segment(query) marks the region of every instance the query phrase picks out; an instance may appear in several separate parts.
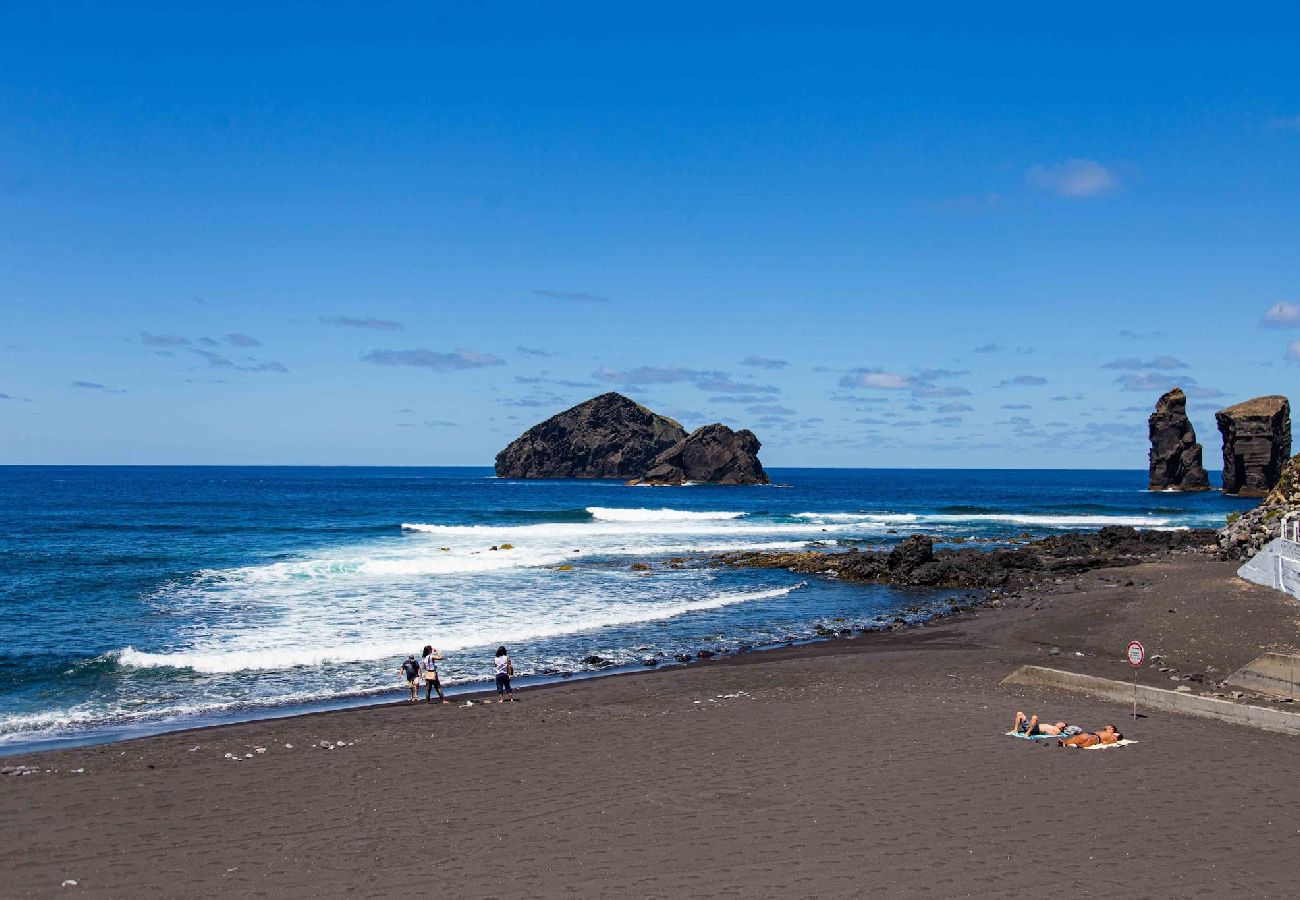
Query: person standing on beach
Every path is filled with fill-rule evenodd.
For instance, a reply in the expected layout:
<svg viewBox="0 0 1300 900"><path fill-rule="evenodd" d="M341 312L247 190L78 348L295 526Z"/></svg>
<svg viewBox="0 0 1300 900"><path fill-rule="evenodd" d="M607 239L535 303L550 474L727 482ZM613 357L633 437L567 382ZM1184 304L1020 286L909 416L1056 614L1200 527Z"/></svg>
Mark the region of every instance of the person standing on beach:
<svg viewBox="0 0 1300 900"><path fill-rule="evenodd" d="M497 649L494 661L496 677L496 687L499 697L498 702L503 703L507 698L514 703L513 691L511 685L511 678L513 674L513 666L505 646L501 646Z"/></svg>
<svg viewBox="0 0 1300 900"><path fill-rule="evenodd" d="M437 670L436 662L444 657L431 645L426 645L422 652L421 669L426 689L425 702L431 702L431 695L436 690L441 702L445 704L449 702L445 697L441 688Z"/></svg>
<svg viewBox="0 0 1300 900"><path fill-rule="evenodd" d="M415 703L418 699L420 668L420 664L413 655L408 655L407 659L401 664L400 671L401 675L406 678L409 692L408 703Z"/></svg>

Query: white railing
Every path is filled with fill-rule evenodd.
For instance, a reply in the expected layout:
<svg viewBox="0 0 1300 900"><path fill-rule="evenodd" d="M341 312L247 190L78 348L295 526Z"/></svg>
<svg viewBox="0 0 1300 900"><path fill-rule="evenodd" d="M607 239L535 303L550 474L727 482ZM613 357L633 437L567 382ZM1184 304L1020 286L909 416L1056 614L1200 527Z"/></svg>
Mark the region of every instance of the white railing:
<svg viewBox="0 0 1300 900"><path fill-rule="evenodd" d="M1291 512L1282 518L1280 536L1284 539L1296 543L1300 543L1300 515Z"/></svg>

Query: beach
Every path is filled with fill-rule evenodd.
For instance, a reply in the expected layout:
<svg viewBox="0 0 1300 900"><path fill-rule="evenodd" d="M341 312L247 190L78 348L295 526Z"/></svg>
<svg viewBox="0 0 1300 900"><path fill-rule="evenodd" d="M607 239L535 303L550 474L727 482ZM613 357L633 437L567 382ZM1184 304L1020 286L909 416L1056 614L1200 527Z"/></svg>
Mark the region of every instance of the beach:
<svg viewBox="0 0 1300 900"><path fill-rule="evenodd" d="M6 896L309 896L383 896L429 890L469 897L552 896L1001 896L1028 888L1086 896L1290 896L1297 869L1291 850L1300 836L1300 760L1292 737L1163 712L1131 721L1128 708L1079 696L1000 683L1018 664L1037 663L1125 679L1124 643L1137 637L1178 672L1230 671L1265 648L1294 648L1298 606L1286 596L1236 580L1233 565L1198 556L1088 573L924 626L523 692L517 704L379 706L179 732L120 743L8 758L5 765L36 765L41 773L0 779L0 887ZM1017 708L1098 727L1111 720L1138 744L1099 752L1075 751L1004 737ZM1168 676L1148 664L1142 682L1169 688Z"/></svg>

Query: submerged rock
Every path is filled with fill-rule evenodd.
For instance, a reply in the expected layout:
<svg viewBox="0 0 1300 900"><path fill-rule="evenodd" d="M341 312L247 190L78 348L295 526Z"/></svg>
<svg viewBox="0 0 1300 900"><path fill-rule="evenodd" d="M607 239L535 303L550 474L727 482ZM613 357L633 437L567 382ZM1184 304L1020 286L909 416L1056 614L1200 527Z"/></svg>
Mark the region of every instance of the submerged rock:
<svg viewBox="0 0 1300 900"><path fill-rule="evenodd" d="M629 482L633 484L678 485L688 482L702 482L733 485L768 484L769 479L756 455L762 444L750 430L734 431L726 425L715 423L700 428L657 455L645 473Z"/></svg>
<svg viewBox="0 0 1300 900"><path fill-rule="evenodd" d="M595 479L626 479L638 476L650 469L658 455L686 438L687 432L678 422L657 414L616 392L609 392L570 408L530 428L497 455L495 465L497 477L525 479L562 478Z"/></svg>
<svg viewBox="0 0 1300 900"><path fill-rule="evenodd" d="M1272 489L1258 506L1246 512L1230 516L1227 523L1218 533L1218 542L1223 555L1231 559L1247 559L1254 556L1263 546L1280 535L1281 523L1286 515L1300 512L1300 454L1287 461Z"/></svg>
<svg viewBox="0 0 1300 900"><path fill-rule="evenodd" d="M1219 411L1215 417L1223 439L1223 490L1225 494L1264 497L1277 482L1291 453L1291 428L1289 402L1285 396L1273 395L1254 398Z"/></svg>
<svg viewBox="0 0 1300 900"><path fill-rule="evenodd" d="M1149 489L1156 490L1200 491L1209 489L1208 474L1203 466L1202 450L1186 412L1187 397L1180 388L1175 388L1159 398L1149 420L1149 436L1151 445L1149 453Z"/></svg>

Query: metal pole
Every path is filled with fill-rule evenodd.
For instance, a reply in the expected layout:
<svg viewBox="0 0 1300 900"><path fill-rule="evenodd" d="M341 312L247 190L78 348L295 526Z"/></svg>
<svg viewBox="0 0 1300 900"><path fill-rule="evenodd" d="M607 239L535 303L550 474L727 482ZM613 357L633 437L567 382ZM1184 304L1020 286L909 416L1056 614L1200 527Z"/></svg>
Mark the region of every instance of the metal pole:
<svg viewBox="0 0 1300 900"><path fill-rule="evenodd" d="M1133 719L1137 720L1137 667L1133 667L1133 680L1134 684L1133 703Z"/></svg>

